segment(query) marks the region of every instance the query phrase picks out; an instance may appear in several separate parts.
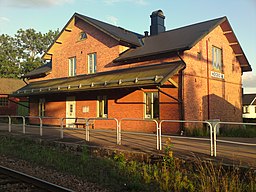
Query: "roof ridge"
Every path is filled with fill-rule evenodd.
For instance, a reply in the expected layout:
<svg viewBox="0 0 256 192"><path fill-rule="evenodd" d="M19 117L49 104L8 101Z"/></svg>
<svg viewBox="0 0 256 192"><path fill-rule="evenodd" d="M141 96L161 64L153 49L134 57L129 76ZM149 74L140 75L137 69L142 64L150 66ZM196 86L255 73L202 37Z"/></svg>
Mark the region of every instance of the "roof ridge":
<svg viewBox="0 0 256 192"><path fill-rule="evenodd" d="M185 28L195 26L201 24L207 23L208 22L212 22L217 20L228 19L226 18L228 17L225 16L221 17L205 21L203 21L187 25L179 27L173 29L167 30L161 33L169 32L182 29Z"/></svg>
<svg viewBox="0 0 256 192"><path fill-rule="evenodd" d="M75 15L78 15L83 17L88 18L92 20L96 20L95 21L103 23L111 26L114 27L118 28L125 31L131 32L131 33L140 35L142 35L138 33L130 30L123 27L112 24L104 21L102 21L98 19L93 18L79 13L75 12Z"/></svg>

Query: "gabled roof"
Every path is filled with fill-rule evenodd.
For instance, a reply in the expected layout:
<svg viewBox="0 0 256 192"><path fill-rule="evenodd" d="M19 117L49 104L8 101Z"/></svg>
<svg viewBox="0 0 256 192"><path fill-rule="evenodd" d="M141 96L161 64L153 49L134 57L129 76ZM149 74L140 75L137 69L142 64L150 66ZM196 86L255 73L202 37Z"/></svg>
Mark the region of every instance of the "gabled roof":
<svg viewBox="0 0 256 192"><path fill-rule="evenodd" d="M178 51L182 51L191 49L200 39L206 35L217 26L224 20L227 18L223 17L222 18L216 19L195 24L176 29L163 32L156 35L146 37L142 39L143 43L143 46L133 49L128 50L114 61L124 61L137 58L172 52Z"/></svg>
<svg viewBox="0 0 256 192"><path fill-rule="evenodd" d="M242 98L243 105L256 105L256 94L244 94Z"/></svg>
<svg viewBox="0 0 256 192"><path fill-rule="evenodd" d="M18 79L6 78L0 78L0 94L10 94L15 91L26 85L24 81Z"/></svg>
<svg viewBox="0 0 256 192"><path fill-rule="evenodd" d="M36 78L44 77L51 72L52 68L52 63L50 62L47 63L41 66L26 74L21 77L26 78L27 78L31 79Z"/></svg>
<svg viewBox="0 0 256 192"><path fill-rule="evenodd" d="M79 18L97 28L108 35L112 37L120 42L124 42L124 43L132 45L134 47L140 46L142 45L140 40L143 36L137 33L127 30L123 28L119 27L103 22L86 16L77 13L76 12L74 16Z"/></svg>
<svg viewBox="0 0 256 192"><path fill-rule="evenodd" d="M130 60L139 59L144 57L162 54L188 50L190 49L204 37L211 32L215 28L220 25L224 32L224 34L227 38L242 67L242 71L252 71L251 67L231 27L226 17L219 18L191 25L175 29L163 32L156 35L146 37L142 38L143 46L128 50L119 56L114 62L125 62Z"/></svg>
<svg viewBox="0 0 256 192"><path fill-rule="evenodd" d="M59 38L68 27L68 26L72 21L74 19L81 19L82 21L87 23L95 27L106 34L115 39L122 44L129 47L134 47L141 46L141 40L140 40L143 36L137 33L109 24L83 15L78 13L74 13L74 14L67 23L56 38L54 42L50 45L46 52L43 56L42 58L46 58L46 55L50 54L51 56L51 53L49 53L50 50L57 41Z"/></svg>
<svg viewBox="0 0 256 192"><path fill-rule="evenodd" d="M14 93L13 95L18 96L24 96L46 94L58 93L69 92L74 92L94 90L109 89L129 87L139 87L156 86L160 86L164 84L170 78L186 65L182 61L178 61L174 62L161 64L150 65L150 66L137 67L112 71L103 72L87 75L83 75L72 77L54 79L42 81L33 82L27 85Z"/></svg>

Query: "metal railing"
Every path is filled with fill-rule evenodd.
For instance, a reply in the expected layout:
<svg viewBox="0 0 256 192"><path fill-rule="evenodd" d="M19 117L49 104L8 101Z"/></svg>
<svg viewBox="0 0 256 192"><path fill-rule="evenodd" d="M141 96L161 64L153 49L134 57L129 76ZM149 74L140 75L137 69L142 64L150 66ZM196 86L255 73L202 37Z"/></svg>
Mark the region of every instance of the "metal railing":
<svg viewBox="0 0 256 192"><path fill-rule="evenodd" d="M217 139L217 128L224 129L219 125L229 125L256 126L256 123L251 123L229 122L216 122L212 123L207 121L193 121L171 120L165 120L157 121L153 119L124 118L118 120L115 118L63 118L49 117L27 116L18 116L0 115L0 119L4 119L1 124L6 124L9 132L13 131L14 126L18 125L22 125L22 133L25 134L27 133L27 127L31 126L29 122L33 119L37 119L37 121L34 120L39 128L39 135L43 136L43 129L48 127L44 125L49 119L55 119L56 126L59 131L60 129L60 138L64 138L64 131L69 129L74 130L80 130L85 131L85 140L90 142L90 132L107 132L111 133L116 132L116 145L122 145L122 139L123 134L127 134L147 136L151 136L156 137L156 150L162 150L162 139L165 137L170 137L180 139L210 141L210 156L217 157L217 142L243 146L256 146L256 143L250 143ZM163 126L166 123L199 123L206 124L209 130L209 138L203 138L189 137L174 135L166 135L162 134ZM132 131L127 131L127 127L125 127L125 123L131 121L136 121L141 123L152 122L151 128L157 132L155 133L138 132ZM110 121L114 121L114 130L98 129L90 129L90 121L108 121L105 125L109 125ZM85 128L68 127L64 121L68 119L82 119L85 123ZM22 119L19 124L15 123L14 119Z"/></svg>
<svg viewBox="0 0 256 192"><path fill-rule="evenodd" d="M162 150L162 124L167 122L172 123L201 123L206 124L208 125L210 130L209 129L210 145L210 155L213 156L213 150L214 152L213 143L213 131L212 124L210 122L206 121L198 121L186 120L188 121L182 120L161 120L159 123L159 150ZM170 136L168 137L173 137L185 139L201 140L205 140L206 139L200 138L193 138L178 136Z"/></svg>
<svg viewBox="0 0 256 192"><path fill-rule="evenodd" d="M214 137L213 138L214 154L215 158L217 155L217 141L219 142L233 144L239 145L252 146L256 146L256 143L249 143L233 141L223 140L217 140L217 127L221 125L241 125L245 126L247 125L256 126L256 123L248 123L232 122L216 122L215 126L213 128L213 133ZM221 126L220 129L222 129ZM255 128L256 130L256 127Z"/></svg>
<svg viewBox="0 0 256 192"><path fill-rule="evenodd" d="M86 141L90 141L90 131L89 126L90 128L89 123L91 121L115 121L116 125L115 130L116 128L116 142L119 146L119 133L118 135L119 129L119 124L117 119L115 118L88 118L86 122L86 132L87 132L86 134L87 138L86 136ZM99 130L96 132L107 132L104 130Z"/></svg>
<svg viewBox="0 0 256 192"><path fill-rule="evenodd" d="M145 119L129 118L123 118L119 120L119 131L118 133L119 137L118 144L121 145L122 135L121 137L122 127L122 122L127 121L137 121L148 122L152 122L156 124L156 147L158 151L159 149L159 125L157 121L153 119ZM145 135L145 133L137 133L131 132L127 132L125 133L136 134Z"/></svg>
<svg viewBox="0 0 256 192"><path fill-rule="evenodd" d="M39 132L40 136L43 136L43 129L42 118L38 116L25 116L25 118L30 120L31 119L39 119Z"/></svg>
<svg viewBox="0 0 256 192"><path fill-rule="evenodd" d="M84 130L86 129L76 128L75 127L75 120L77 119L84 120L85 124L87 122L87 118L71 118L63 117L65 118L60 118L61 125L60 130L60 138L63 139L64 137L64 130ZM69 124L65 123L64 124L64 120L74 120L74 123ZM87 135L86 136L85 140L86 138L87 140ZM87 134L87 132L85 133Z"/></svg>

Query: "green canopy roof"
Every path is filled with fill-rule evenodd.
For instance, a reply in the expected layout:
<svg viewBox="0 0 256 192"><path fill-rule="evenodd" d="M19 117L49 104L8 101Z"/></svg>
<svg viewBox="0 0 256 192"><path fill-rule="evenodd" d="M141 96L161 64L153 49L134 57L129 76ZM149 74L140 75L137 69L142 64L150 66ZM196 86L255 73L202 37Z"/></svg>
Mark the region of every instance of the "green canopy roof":
<svg viewBox="0 0 256 192"><path fill-rule="evenodd" d="M49 80L33 82L18 90L12 95L19 96L23 96L36 95L56 93L63 92L76 92L92 90L109 89L128 87L142 87L155 85L156 86L160 86L164 84L168 79L182 69L186 65L181 61L172 62L147 66L124 69L112 71L103 72L87 75L83 75L72 77L61 78Z"/></svg>

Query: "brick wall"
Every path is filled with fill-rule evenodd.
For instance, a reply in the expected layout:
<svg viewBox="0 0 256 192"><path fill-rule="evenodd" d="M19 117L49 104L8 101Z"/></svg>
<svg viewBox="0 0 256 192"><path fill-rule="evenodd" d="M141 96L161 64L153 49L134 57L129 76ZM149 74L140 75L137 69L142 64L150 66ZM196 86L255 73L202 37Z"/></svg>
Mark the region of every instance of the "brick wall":
<svg viewBox="0 0 256 192"><path fill-rule="evenodd" d="M211 32L194 46L191 50L184 52L183 58L187 65L186 69L184 71L184 95L185 115L185 119L190 120L196 120L219 119L223 121L242 121L241 110L241 69L237 60L236 59L232 49L229 45L229 43L224 35L220 25ZM211 77L210 73L213 69L212 64L212 45L222 49L223 59L223 72L225 76L224 80ZM208 72L209 79L208 80L207 73ZM210 107L208 111L208 103ZM208 61L208 67L206 66Z"/></svg>
<svg viewBox="0 0 256 192"><path fill-rule="evenodd" d="M241 69L229 44L220 26L219 26L196 44L191 50L186 51L181 55L187 65L184 71L184 87L180 87L183 91L184 112L185 120L196 120L219 119L223 121L242 121L241 106ZM146 65L157 64L179 60L176 56L170 54L162 57L155 56L139 62L122 63L113 63L113 61L125 47L118 45L117 41L93 27L77 20L75 28L74 22L69 24L73 31L64 31L60 39L63 44L56 44L52 50L53 55L52 60L53 64L52 73L46 77L36 80L43 80L68 76L68 58L76 56L77 62L77 75L83 74L87 74L87 54L97 52L97 72ZM108 102L109 106L108 117L113 117L118 119L125 118L144 118L144 97L143 93L145 89L121 89L109 91L101 91L45 96L47 102L46 107L46 116L65 117L66 104L65 106L66 96L76 96L76 117L96 117L97 113L97 96L104 95L108 95ZM160 99L160 119L180 119L180 115L179 106L176 100L172 98L178 98L178 88L170 88L168 82L165 87L161 88ZM214 78L209 74L212 70L212 45L221 48L223 53L223 72L225 76L224 80ZM126 125L127 130L143 130L151 132L155 132L153 125L147 125L140 123ZM177 132L179 129L179 123L166 123L162 132ZM32 96L30 107L31 111L30 115L38 115L38 98ZM79 40L80 31L85 31L87 34L87 39L83 40ZM83 107L89 107L89 113L83 113ZM178 83L177 74L174 79ZM104 125L104 123L98 125Z"/></svg>

